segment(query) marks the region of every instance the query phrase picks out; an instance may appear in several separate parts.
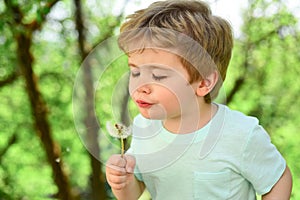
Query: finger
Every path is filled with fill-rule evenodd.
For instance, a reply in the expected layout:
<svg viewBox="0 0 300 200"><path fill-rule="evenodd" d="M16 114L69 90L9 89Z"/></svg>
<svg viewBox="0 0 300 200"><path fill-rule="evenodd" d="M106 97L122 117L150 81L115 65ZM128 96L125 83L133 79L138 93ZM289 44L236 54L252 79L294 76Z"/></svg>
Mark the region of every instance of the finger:
<svg viewBox="0 0 300 200"><path fill-rule="evenodd" d="M126 160L120 155L115 154L117 155L112 155L107 162L108 165L113 165L121 167L125 167L126 165Z"/></svg>
<svg viewBox="0 0 300 200"><path fill-rule="evenodd" d="M136 161L134 157L130 155L125 155L126 162L126 166L125 166L127 174L128 173L132 173L134 172L135 164L136 166Z"/></svg>
<svg viewBox="0 0 300 200"><path fill-rule="evenodd" d="M120 190L124 188L126 185L126 180L127 180L126 176L119 176L109 175L111 176L107 176L107 181L109 185L110 185L112 189L116 190Z"/></svg>
<svg viewBox="0 0 300 200"><path fill-rule="evenodd" d="M126 173L126 169L123 167L121 167L113 165L106 165L106 172L109 174L116 175L120 175L118 176L122 175L125 175Z"/></svg>
<svg viewBox="0 0 300 200"><path fill-rule="evenodd" d="M106 164L106 170L110 173L117 175L122 175L126 173L125 167L126 165L126 161L125 159L120 156L122 155L112 155L109 159Z"/></svg>
<svg viewBox="0 0 300 200"><path fill-rule="evenodd" d="M107 177L107 181L110 183L115 184L121 184L126 183L127 178L128 177L124 176L111 175Z"/></svg>
<svg viewBox="0 0 300 200"><path fill-rule="evenodd" d="M117 184L113 183L110 184L110 185L113 190L122 190L124 187L125 189L126 183Z"/></svg>

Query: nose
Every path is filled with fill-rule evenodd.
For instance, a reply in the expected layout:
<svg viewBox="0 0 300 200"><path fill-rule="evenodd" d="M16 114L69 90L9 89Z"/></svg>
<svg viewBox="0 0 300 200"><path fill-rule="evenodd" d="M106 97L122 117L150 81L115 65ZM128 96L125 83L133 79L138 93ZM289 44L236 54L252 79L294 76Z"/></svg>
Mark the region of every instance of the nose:
<svg viewBox="0 0 300 200"><path fill-rule="evenodd" d="M139 86L136 91L140 93L149 94L151 93L151 89L149 85L148 84L144 84L144 85Z"/></svg>
<svg viewBox="0 0 300 200"><path fill-rule="evenodd" d="M146 94L150 94L152 90L152 85L147 76L141 74L141 76L140 77L136 77L134 78L130 77L129 82L129 91L132 96L133 93Z"/></svg>

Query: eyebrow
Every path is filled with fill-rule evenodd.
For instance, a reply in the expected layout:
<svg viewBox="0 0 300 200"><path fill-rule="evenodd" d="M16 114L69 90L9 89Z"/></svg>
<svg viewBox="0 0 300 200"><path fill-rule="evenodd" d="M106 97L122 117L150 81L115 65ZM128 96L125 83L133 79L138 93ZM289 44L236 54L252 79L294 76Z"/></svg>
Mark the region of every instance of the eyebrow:
<svg viewBox="0 0 300 200"><path fill-rule="evenodd" d="M128 66L134 67L138 67L138 66L132 63L128 63Z"/></svg>
<svg viewBox="0 0 300 200"><path fill-rule="evenodd" d="M128 66L133 67L139 68L142 67L148 67L152 69L156 69L168 71L173 71L171 67L164 67L164 65L154 64L148 64L139 66L133 63L128 63Z"/></svg>

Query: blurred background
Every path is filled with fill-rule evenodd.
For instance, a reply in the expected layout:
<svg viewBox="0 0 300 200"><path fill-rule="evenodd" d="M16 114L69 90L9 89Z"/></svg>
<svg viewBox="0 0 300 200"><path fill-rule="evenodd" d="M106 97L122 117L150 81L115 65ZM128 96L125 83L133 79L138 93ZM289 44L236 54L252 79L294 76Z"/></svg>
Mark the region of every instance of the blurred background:
<svg viewBox="0 0 300 200"><path fill-rule="evenodd" d="M109 137L104 127L107 121L119 121L129 125L133 117L137 112L132 105L126 87L126 56L118 56L107 65L101 66L103 61L110 55L119 55L116 47L111 48L105 41L114 39L125 16L137 9L147 7L152 1L124 0L39 0L35 1L17 0L0 0L0 200L38 200L43 199L84 200L113 199L110 189L105 180L104 162L108 156L119 151L119 141ZM293 174L294 185L291 199L295 200L300 199L300 153L299 149L300 141L299 131L300 127L300 77L300 25L299 21L300 5L299 1L270 0L246 0L235 2L228 0L209 0L214 13L229 20L233 26L235 34L235 46L227 77L218 102L226 104L233 109L238 109L246 114L258 117L261 123L269 133L273 142L285 158ZM101 51L93 51L100 43ZM142 199L149 199L147 193ZM80 87L75 86L80 83Z"/></svg>

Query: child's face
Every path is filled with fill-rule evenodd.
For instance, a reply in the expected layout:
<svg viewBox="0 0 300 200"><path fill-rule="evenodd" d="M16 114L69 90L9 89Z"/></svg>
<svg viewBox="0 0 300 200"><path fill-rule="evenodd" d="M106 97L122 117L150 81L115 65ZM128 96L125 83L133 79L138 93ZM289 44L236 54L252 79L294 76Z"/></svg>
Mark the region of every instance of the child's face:
<svg viewBox="0 0 300 200"><path fill-rule="evenodd" d="M189 84L189 76L182 64L179 57L171 52L155 49L146 49L142 52L136 52L129 54L128 61L130 69L130 75L129 90L132 98L138 107L140 112L144 117L154 119L173 119L177 118L181 119L186 114L190 115L190 112L197 112L197 108L199 108L197 101L197 96L195 93L195 86Z"/></svg>

